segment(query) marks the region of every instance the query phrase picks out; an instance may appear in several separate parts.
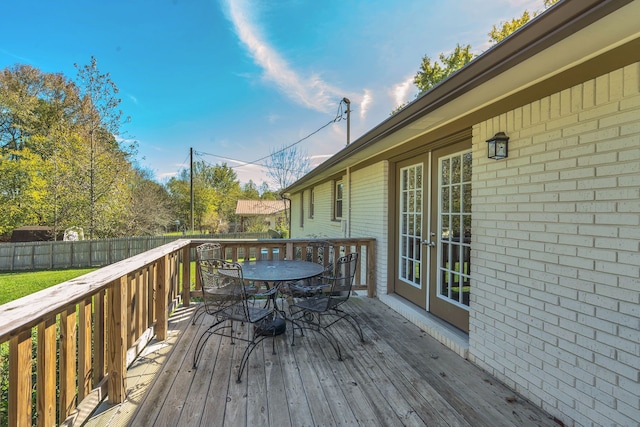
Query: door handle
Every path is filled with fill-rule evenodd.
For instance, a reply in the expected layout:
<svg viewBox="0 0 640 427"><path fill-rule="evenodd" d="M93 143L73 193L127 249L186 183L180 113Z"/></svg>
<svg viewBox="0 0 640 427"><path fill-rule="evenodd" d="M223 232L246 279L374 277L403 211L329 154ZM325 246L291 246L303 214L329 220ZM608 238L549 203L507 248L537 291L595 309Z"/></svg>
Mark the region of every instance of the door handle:
<svg viewBox="0 0 640 427"><path fill-rule="evenodd" d="M435 247L436 245L436 243L432 241L427 240L423 240L421 243L424 245L431 247Z"/></svg>

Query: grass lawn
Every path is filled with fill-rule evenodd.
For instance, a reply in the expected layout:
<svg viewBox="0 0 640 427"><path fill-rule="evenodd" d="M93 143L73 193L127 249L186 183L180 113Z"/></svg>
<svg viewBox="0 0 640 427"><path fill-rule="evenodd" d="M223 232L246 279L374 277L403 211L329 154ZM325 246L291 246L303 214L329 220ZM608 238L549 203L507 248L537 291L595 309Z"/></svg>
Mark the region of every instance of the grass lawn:
<svg viewBox="0 0 640 427"><path fill-rule="evenodd" d="M83 269L51 270L32 272L22 272L0 273L0 305L63 282L80 276L98 269L96 268L87 268ZM191 266L191 288L195 289L195 277L196 273L195 268L196 264L192 261ZM180 267L180 276L182 271Z"/></svg>
<svg viewBox="0 0 640 427"><path fill-rule="evenodd" d="M0 305L63 282L96 270L96 268L57 270L30 272L22 272L0 273Z"/></svg>

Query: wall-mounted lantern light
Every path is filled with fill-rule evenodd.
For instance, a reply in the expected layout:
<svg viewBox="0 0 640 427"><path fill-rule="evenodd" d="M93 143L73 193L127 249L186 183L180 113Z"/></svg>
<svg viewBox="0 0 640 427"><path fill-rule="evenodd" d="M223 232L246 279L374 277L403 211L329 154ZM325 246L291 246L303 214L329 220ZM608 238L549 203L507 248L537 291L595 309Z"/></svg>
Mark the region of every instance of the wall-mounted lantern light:
<svg viewBox="0 0 640 427"><path fill-rule="evenodd" d="M488 144L488 158L497 160L502 159L508 157L508 143L509 137L503 132L497 132L493 137L486 141Z"/></svg>

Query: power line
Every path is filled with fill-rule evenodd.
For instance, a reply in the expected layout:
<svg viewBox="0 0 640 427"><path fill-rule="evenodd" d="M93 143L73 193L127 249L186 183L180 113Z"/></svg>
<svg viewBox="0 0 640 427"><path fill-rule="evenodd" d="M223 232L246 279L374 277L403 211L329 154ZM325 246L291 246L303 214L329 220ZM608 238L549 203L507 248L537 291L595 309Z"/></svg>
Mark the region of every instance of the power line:
<svg viewBox="0 0 640 427"><path fill-rule="evenodd" d="M215 157L223 159L232 161L241 162L240 160L234 159L227 157L217 156L212 154L202 153L194 153L197 154L206 154ZM199 159L204 163L209 166L216 166L216 165L203 159L200 156ZM231 166L228 168L232 169L239 168L245 166L249 165L248 164L244 164L244 165L235 166ZM255 163L255 165L260 166L267 168L268 166L267 164L263 163ZM298 169L294 170L291 171L295 172L299 172L302 173L307 172L306 170Z"/></svg>
<svg viewBox="0 0 640 427"><path fill-rule="evenodd" d="M237 168L247 166L253 164L260 166L266 166L266 164L264 164L256 163L259 161L251 162L246 162L242 160L236 159L226 156L222 156L211 153L202 152L200 151L196 151L195 153L200 159L202 155L204 155L214 157L221 159L235 162L240 163L238 166L231 166L231 168Z"/></svg>
<svg viewBox="0 0 640 427"><path fill-rule="evenodd" d="M240 167L250 165L256 165L264 167L268 165L258 163L260 162L287 150L311 137L333 123L339 122L344 119L347 112L343 110L343 105L345 102L345 97L339 103L337 112L335 117L331 120L319 128L304 137L289 145L268 155L253 161L247 162L236 159L234 159L224 156L220 156L215 154L197 151L196 154L205 155L226 159L243 164L236 167Z"/></svg>

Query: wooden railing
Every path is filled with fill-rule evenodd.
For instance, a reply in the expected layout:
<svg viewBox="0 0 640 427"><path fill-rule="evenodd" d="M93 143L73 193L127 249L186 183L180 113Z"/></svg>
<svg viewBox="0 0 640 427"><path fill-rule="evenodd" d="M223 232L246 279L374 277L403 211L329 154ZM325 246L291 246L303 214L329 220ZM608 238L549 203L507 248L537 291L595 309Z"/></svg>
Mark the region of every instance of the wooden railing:
<svg viewBox="0 0 640 427"><path fill-rule="evenodd" d="M81 424L106 396L111 403L121 403L126 397L127 368L151 339L165 340L167 336L169 314L178 303L190 304L192 294L199 295L199 282L192 291L190 267L194 248L207 240L181 239L124 260L96 271L0 306L0 346L9 346L8 415L0 414L0 425L29 426L34 422L40 426ZM238 261L257 258L304 259L310 239L241 240L219 240L228 259ZM328 264L343 253L360 252L360 266L355 282L355 289L366 290L371 297L374 289L375 239L324 239L327 256L322 261Z"/></svg>

